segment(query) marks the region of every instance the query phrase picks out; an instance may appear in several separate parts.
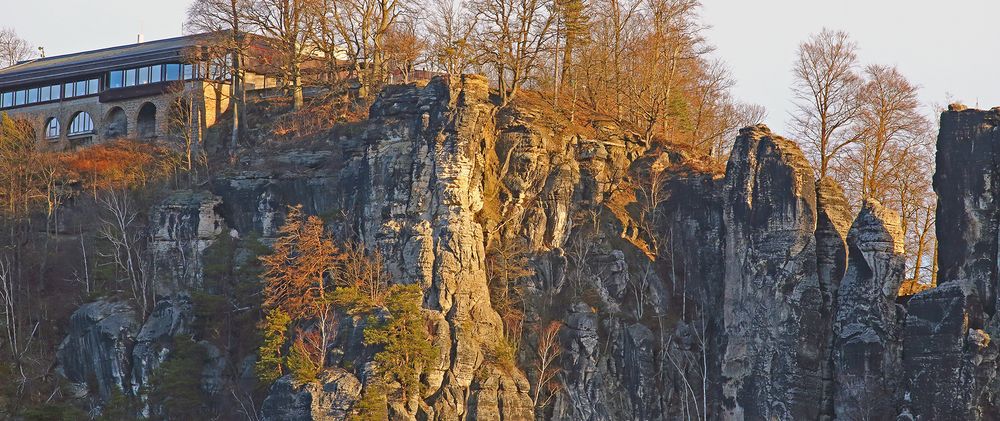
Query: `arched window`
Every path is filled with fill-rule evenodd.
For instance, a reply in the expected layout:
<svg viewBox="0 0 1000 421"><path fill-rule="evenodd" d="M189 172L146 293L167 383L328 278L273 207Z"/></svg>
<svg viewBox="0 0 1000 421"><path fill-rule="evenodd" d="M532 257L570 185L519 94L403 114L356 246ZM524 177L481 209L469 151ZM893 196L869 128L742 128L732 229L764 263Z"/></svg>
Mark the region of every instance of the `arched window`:
<svg viewBox="0 0 1000 421"><path fill-rule="evenodd" d="M46 139L57 139L60 135L60 124L57 118L50 118L46 124L45 133Z"/></svg>
<svg viewBox="0 0 1000 421"><path fill-rule="evenodd" d="M94 130L94 124L91 116L85 112L79 112L73 117L68 133L69 136L92 133Z"/></svg>

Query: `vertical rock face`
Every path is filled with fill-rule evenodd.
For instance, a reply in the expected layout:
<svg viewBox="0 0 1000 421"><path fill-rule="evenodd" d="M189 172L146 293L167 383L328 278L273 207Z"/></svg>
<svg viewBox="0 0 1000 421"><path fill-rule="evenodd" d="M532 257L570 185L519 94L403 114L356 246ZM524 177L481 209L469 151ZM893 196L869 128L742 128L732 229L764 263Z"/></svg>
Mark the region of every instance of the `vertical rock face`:
<svg viewBox="0 0 1000 421"><path fill-rule="evenodd" d="M830 178L822 178L816 182L817 198L817 224L815 233L817 248L817 267L820 287L823 293L823 305L820 319L824 321L835 318L834 307L840 285L847 268L847 238L853 216L840 186ZM826 418L833 417L833 361L828 354L825 358L827 360L823 370L823 390L821 402L821 416ZM827 338L827 354L832 347L834 338L831 324L824 322L815 328L825 330L820 334Z"/></svg>
<svg viewBox="0 0 1000 421"><path fill-rule="evenodd" d="M207 192L178 191L169 196L151 210L150 221L148 255L150 263L147 276L151 278L156 288L156 294L165 296L181 291L202 286L202 265L201 258L202 253L223 230L225 224L215 210L222 200Z"/></svg>
<svg viewBox="0 0 1000 421"><path fill-rule="evenodd" d="M847 268L847 237L854 217L850 209L841 187L833 180L829 178L823 178L816 182L817 198L817 223L815 235L817 242L817 265L819 280L824 292L824 301L827 308L832 308L832 304Z"/></svg>
<svg viewBox="0 0 1000 421"><path fill-rule="evenodd" d="M939 247L939 283L964 280L973 286L983 311L992 316L996 311L996 284L998 277L998 226L997 217L1000 212L1000 183L998 165L1000 158L1000 107L990 111L966 110L944 112L941 117L941 126L937 144L936 167L934 178L934 188L939 198L936 216L936 229Z"/></svg>
<svg viewBox="0 0 1000 421"><path fill-rule="evenodd" d="M425 292L425 308L443 314L451 332L451 343L443 349L440 370L444 375L432 376L435 384L428 384L429 405L419 408L424 417L435 419L457 419L469 416L467 401L475 401L476 418L485 419L530 419L532 415L527 382L520 372L506 373L496 367L484 366L484 351L497 346L503 335L501 319L491 306L485 269L484 231L476 216L483 208L485 148L493 143L493 106L488 100L489 91L486 79L465 75L460 86L438 77L425 87L410 85L388 89L372 107L370 124L364 136L368 139L366 156L369 179L361 217L362 234L366 243L382 251L397 282L421 284Z"/></svg>
<svg viewBox="0 0 1000 421"><path fill-rule="evenodd" d="M833 361L835 372L835 415L837 419L890 419L896 415L895 397L900 377L900 319L901 309L897 310L896 299L904 273L905 263L904 244L898 216L873 199L864 203L850 230L847 242L849 250L849 261L846 274L838 292L834 330Z"/></svg>
<svg viewBox="0 0 1000 421"><path fill-rule="evenodd" d="M817 419L820 412L818 401L822 394L827 340L816 327L826 322L822 318L824 295L819 283L815 235L817 217L815 180L812 169L796 145L771 133L765 125L742 129L734 146L726 172L727 206L725 212L725 333L728 341L723 366L725 419Z"/></svg>
<svg viewBox="0 0 1000 421"><path fill-rule="evenodd" d="M938 288L921 292L910 299L904 334L903 364L906 376L901 404L910 416L920 419L997 419L1000 415L1000 405L997 357L999 351L995 341L989 339L1000 334L1000 325L997 318L997 291L1000 232L1000 186L997 182L1000 171L1000 107L985 111L952 106L942 114L938 139L934 188L938 196L936 227L938 246Z"/></svg>
<svg viewBox="0 0 1000 421"><path fill-rule="evenodd" d="M905 323L902 359L905 383L900 394L902 408L912 416L924 419L982 419L976 416L976 408L971 407L975 390L974 378L976 367L974 355L980 351L978 346L967 346L967 337L970 332L967 309L971 300L972 290L961 282L949 282L936 288L921 292L909 300Z"/></svg>
<svg viewBox="0 0 1000 421"><path fill-rule="evenodd" d="M106 400L116 391L122 392L129 388L129 381L131 344L139 328L135 313L128 304L121 302L99 301L82 305L71 317L67 336L60 345L57 355L60 365L59 370L70 382L76 385L80 395L88 394L88 384L93 381L99 398Z"/></svg>

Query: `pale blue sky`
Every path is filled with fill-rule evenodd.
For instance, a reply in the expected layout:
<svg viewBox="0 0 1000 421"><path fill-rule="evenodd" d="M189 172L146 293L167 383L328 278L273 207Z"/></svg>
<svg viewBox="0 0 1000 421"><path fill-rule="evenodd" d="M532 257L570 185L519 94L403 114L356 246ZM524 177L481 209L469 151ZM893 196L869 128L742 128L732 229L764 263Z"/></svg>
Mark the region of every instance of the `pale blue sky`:
<svg viewBox="0 0 1000 421"><path fill-rule="evenodd" d="M947 103L948 97L985 108L1000 105L1000 23L1000 0L960 0L948 2L933 0L703 0L702 18L712 27L707 33L709 41L717 47L716 54L727 62L738 82L735 93L742 100L764 105L770 112L766 123L783 133L790 104L791 67L797 44L810 34L824 27L847 30L860 45L862 62L897 65L905 75L922 87L922 97L926 102ZM139 31L149 40L180 35L186 9L191 2L185 0L3 0L4 13L0 16L0 26L12 27L33 44L44 46L49 56L134 42Z"/></svg>

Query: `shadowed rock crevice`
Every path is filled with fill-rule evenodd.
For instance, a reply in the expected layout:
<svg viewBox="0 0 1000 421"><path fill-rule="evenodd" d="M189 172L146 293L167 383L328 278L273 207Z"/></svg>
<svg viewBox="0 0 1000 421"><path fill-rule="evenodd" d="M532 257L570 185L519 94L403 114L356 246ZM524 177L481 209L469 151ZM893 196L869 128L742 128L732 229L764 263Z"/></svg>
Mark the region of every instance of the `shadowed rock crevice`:
<svg viewBox="0 0 1000 421"><path fill-rule="evenodd" d="M904 275L905 263L904 244L898 216L873 199L864 203L849 232L847 241L849 253L847 270L837 294L833 349L835 418L840 419L890 419L896 415L895 397L901 376L900 355L900 324L903 310L896 305L896 298Z"/></svg>

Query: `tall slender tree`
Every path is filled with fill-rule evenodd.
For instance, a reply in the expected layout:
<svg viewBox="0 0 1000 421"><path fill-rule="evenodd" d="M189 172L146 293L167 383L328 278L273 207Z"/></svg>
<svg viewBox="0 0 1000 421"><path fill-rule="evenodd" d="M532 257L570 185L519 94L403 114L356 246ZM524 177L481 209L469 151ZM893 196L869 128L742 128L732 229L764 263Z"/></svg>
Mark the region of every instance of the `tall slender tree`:
<svg viewBox="0 0 1000 421"><path fill-rule="evenodd" d="M862 81L856 70L857 64L856 45L845 32L825 29L818 34L813 35L799 46L798 55L793 68L794 81L793 90L795 108L792 114L793 129L804 144L820 178L826 176L832 161L844 148L858 140L857 132L851 130L859 114L858 96Z"/></svg>

